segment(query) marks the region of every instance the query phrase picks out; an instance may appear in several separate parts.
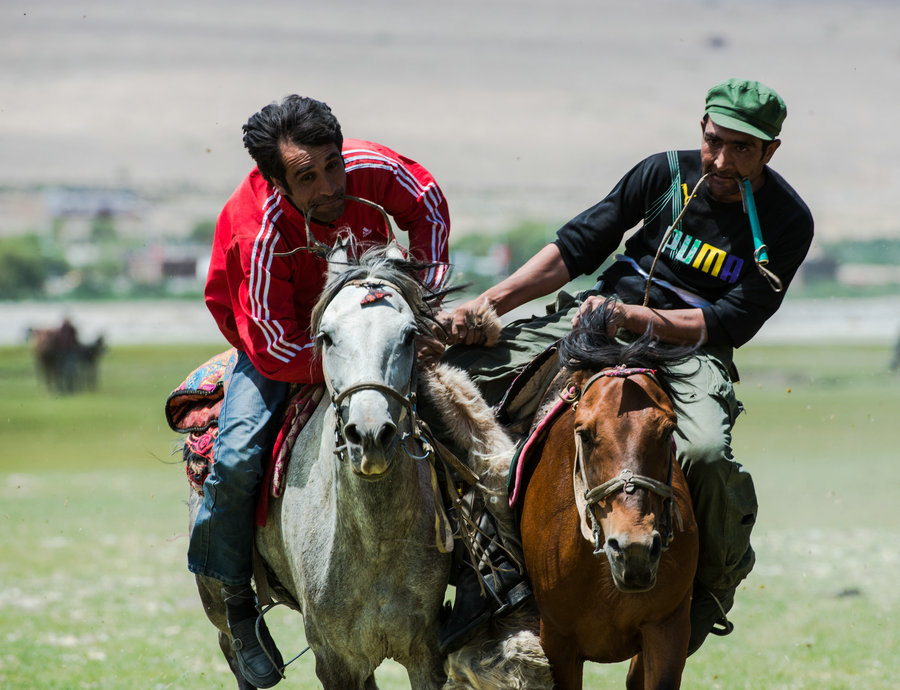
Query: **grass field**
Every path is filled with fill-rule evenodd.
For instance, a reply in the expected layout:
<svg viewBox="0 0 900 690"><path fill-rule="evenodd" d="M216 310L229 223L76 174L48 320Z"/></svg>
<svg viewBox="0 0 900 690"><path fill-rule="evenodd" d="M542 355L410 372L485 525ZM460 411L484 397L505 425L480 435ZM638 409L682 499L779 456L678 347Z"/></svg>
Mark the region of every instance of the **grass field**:
<svg viewBox="0 0 900 690"><path fill-rule="evenodd" d="M37 386L26 348L0 348L0 644L0 687L12 689L133 688L232 688L233 680L219 653L214 632L202 612L185 565L188 490L179 455L170 455L179 439L167 428L162 411L165 397L193 367L214 353L209 347L115 347L103 361L99 391L58 399ZM712 639L688 662L684 683L686 688L883 689L900 687L900 590L892 585L900 567L900 526L896 517L900 486L897 464L900 438L900 377L885 371L890 354L886 347L758 347L744 348L737 359L744 378L737 391L748 409L736 427L736 455L755 475L761 515L754 534L758 565L740 590L732 617L737 627L731 638ZM275 609L271 625L286 656L303 649L301 617ZM586 687L624 687L625 666L589 666ZM309 654L290 666L284 688L317 688ZM390 661L376 673L383 688L408 688L404 672Z"/></svg>

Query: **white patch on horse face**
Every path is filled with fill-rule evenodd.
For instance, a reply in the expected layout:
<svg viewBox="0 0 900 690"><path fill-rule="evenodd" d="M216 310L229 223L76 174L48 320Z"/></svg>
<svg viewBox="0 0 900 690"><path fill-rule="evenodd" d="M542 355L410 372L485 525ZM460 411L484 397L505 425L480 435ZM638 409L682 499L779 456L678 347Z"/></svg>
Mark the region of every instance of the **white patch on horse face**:
<svg viewBox="0 0 900 690"><path fill-rule="evenodd" d="M368 287L354 286L343 289L326 309L321 322L321 330L331 336L332 340L323 350L323 368L335 391L339 393L358 383L381 383L406 395L415 356L413 341L415 324L412 312L404 300L391 288L385 288L386 295L376 301L363 304L363 299L369 292ZM366 406L366 416L387 414L394 417L400 414L399 406L395 401L376 391L361 391L352 396L350 403L354 408Z"/></svg>

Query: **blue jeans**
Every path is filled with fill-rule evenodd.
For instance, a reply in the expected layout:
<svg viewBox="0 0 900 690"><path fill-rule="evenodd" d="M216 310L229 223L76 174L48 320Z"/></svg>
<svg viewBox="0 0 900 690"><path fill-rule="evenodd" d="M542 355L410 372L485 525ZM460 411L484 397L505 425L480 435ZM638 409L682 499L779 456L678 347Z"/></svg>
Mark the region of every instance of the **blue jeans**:
<svg viewBox="0 0 900 690"><path fill-rule="evenodd" d="M268 379L258 372L246 354L241 351L228 383L219 417L219 430L214 449L215 462L204 484L204 499L192 530L188 551L188 568L192 572L210 577L227 584L241 584L250 581L252 573L252 549L255 530L255 512L265 468L264 460L271 447L288 393L289 384Z"/></svg>

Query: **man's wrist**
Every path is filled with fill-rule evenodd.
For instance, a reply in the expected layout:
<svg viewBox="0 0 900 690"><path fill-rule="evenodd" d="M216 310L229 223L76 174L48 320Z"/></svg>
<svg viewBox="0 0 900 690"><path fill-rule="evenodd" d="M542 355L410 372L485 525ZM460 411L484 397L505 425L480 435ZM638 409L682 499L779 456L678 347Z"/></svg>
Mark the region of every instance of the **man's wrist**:
<svg viewBox="0 0 900 690"><path fill-rule="evenodd" d="M634 305L622 304L618 304L617 315L618 316L616 326L619 328L633 332L637 332L636 329L640 325L636 323L637 320Z"/></svg>

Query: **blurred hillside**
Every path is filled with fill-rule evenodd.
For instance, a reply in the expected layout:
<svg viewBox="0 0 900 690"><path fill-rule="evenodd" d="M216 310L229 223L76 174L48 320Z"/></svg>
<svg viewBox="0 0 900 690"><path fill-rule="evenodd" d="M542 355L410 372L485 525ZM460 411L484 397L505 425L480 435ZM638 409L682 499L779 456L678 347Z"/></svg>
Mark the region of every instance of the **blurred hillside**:
<svg viewBox="0 0 900 690"><path fill-rule="evenodd" d="M6 0L0 14L0 235L45 224L46 205L31 192L47 184L136 189L154 207L154 217L139 229L145 236L188 235L197 222L213 217L250 165L240 141L240 124L263 105L293 91L320 98L334 107L347 134L381 141L422 162L436 174L450 200L456 235L492 232L524 219L537 219L552 228L603 196L625 170L650 151L699 145L698 122L707 86L733 75L760 79L782 92L790 112L773 166L791 181L815 212L819 240L896 235L900 213L898 141L900 62L900 4L892 0L692 0L625 3L606 0L461 0L441 4L399 0L333 0L328 3L198 1Z"/></svg>

